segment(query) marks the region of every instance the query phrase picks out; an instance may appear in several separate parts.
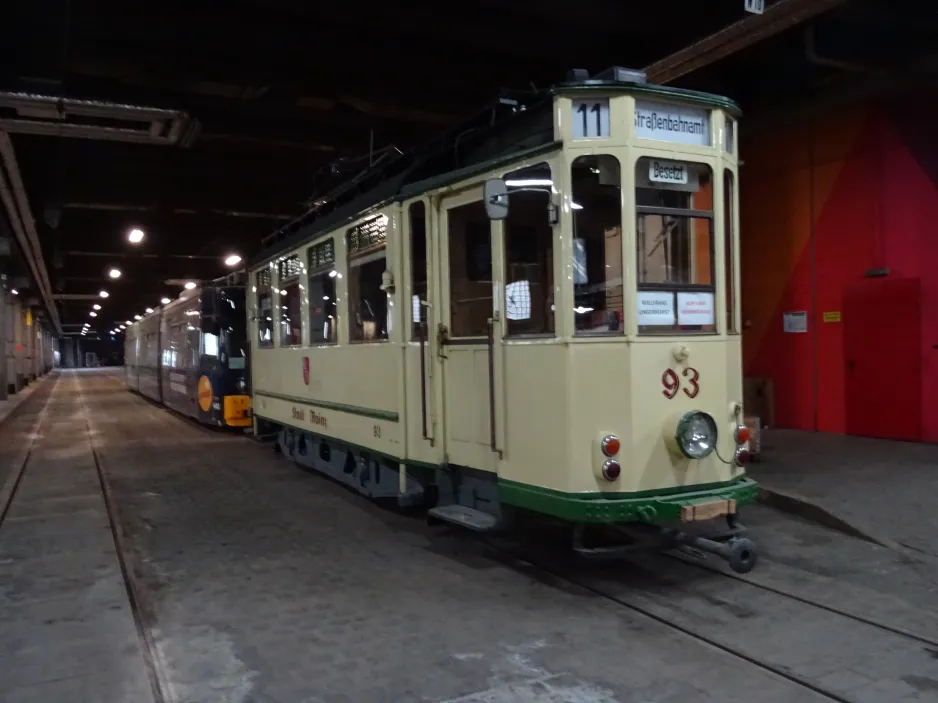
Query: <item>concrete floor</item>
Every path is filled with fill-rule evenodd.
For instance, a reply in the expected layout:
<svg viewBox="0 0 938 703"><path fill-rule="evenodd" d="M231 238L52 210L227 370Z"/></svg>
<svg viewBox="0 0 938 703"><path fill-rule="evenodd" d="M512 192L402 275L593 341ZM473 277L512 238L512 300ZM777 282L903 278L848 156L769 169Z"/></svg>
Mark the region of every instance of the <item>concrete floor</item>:
<svg viewBox="0 0 938 703"><path fill-rule="evenodd" d="M789 430L773 429L765 432L764 462L752 465L751 474L764 486L808 501L824 509L874 539L900 545L932 562L938 561L938 445L891 441Z"/></svg>
<svg viewBox="0 0 938 703"><path fill-rule="evenodd" d="M938 701L938 589L934 573L887 549L756 506L746 519L763 551L763 560L747 581L729 578L718 560L692 566L695 556L647 554L615 565L584 565L544 539L483 540L374 505L325 479L301 471L266 447L243 437L206 431L124 390L119 372L66 372L46 383L0 431L0 485L9 487L31 442L32 452L0 534L0 701L255 703L618 703L855 701L872 702ZM129 574L124 579L97 477L96 458L110 498Z"/></svg>

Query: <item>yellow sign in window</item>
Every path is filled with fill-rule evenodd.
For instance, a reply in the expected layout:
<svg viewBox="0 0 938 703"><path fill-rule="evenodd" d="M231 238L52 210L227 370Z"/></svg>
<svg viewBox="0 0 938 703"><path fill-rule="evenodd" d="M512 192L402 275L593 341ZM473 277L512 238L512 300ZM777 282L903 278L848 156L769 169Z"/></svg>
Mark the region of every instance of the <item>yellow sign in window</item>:
<svg viewBox="0 0 938 703"><path fill-rule="evenodd" d="M841 322L841 311L830 311L823 313L823 322Z"/></svg>

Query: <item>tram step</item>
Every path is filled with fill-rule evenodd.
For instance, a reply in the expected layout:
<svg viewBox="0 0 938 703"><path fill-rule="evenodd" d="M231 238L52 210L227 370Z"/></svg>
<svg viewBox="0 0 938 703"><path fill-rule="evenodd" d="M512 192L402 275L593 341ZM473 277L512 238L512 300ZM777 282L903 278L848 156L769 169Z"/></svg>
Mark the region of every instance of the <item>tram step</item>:
<svg viewBox="0 0 938 703"><path fill-rule="evenodd" d="M494 531L498 525L498 519L492 515L479 510L456 504L434 507L427 512L430 517L442 521L480 532Z"/></svg>

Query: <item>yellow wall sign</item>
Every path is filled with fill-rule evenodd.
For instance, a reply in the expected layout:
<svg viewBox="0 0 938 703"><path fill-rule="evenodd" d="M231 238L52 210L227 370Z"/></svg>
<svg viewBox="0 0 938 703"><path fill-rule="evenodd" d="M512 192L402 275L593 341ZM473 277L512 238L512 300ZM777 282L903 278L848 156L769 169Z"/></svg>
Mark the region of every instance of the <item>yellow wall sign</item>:
<svg viewBox="0 0 938 703"><path fill-rule="evenodd" d="M211 407L213 394L210 379L206 376L202 376L198 383L198 400L200 408L205 412L209 411Z"/></svg>
<svg viewBox="0 0 938 703"><path fill-rule="evenodd" d="M25 323L27 327L31 327L32 325L32 318L31 311L27 309L25 312Z"/></svg>
<svg viewBox="0 0 938 703"><path fill-rule="evenodd" d="M823 313L823 322L841 322L841 311L830 311Z"/></svg>

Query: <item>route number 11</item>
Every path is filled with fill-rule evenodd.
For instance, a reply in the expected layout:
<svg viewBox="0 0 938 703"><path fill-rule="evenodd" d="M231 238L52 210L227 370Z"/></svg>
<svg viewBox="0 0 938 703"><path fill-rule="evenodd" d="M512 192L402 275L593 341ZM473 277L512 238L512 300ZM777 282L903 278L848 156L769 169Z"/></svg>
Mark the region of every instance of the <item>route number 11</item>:
<svg viewBox="0 0 938 703"><path fill-rule="evenodd" d="M610 137L610 126L609 103L608 97L603 99L576 100L572 101L572 130L574 139Z"/></svg>

